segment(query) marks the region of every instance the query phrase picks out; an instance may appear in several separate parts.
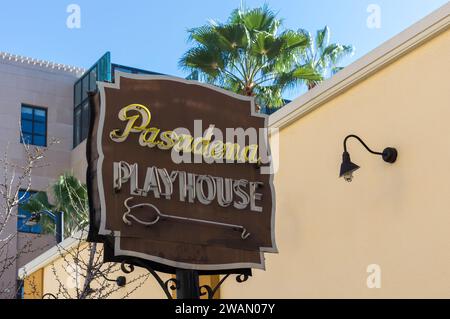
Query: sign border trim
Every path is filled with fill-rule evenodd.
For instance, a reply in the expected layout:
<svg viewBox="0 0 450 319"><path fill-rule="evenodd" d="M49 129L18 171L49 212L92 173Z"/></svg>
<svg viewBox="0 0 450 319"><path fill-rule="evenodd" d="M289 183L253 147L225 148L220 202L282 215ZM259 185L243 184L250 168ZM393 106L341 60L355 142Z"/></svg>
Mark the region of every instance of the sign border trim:
<svg viewBox="0 0 450 319"><path fill-rule="evenodd" d="M163 80L179 82L190 85L201 86L235 98L241 100L251 102L251 116L258 117L262 117L265 119L264 126L268 129L268 116L256 112L255 102L255 98L241 95L222 89L212 85L170 76L156 75L149 75L131 74L119 71L115 71L115 83L97 82L98 87L100 94L100 112L97 133L97 150L99 156L97 162L97 180L100 203L100 216L99 235L109 236L113 235L114 239L114 256L128 256L140 258L163 264L171 267L196 270L223 270L239 268L252 268L265 270L265 260L264 253L278 253L275 237L275 215L276 205L274 183L273 185L274 174L271 174L269 181L272 197L271 226L271 233L272 247L259 247L260 253L260 263L237 263L215 264L205 265L180 262L143 253L120 249L120 231L106 230L106 221L105 200L102 171L104 158L102 146L103 131L105 118L105 107L106 101L105 88L120 89L120 81L122 77L137 80ZM269 155L271 157L268 133L265 137ZM269 164L273 169L273 161Z"/></svg>

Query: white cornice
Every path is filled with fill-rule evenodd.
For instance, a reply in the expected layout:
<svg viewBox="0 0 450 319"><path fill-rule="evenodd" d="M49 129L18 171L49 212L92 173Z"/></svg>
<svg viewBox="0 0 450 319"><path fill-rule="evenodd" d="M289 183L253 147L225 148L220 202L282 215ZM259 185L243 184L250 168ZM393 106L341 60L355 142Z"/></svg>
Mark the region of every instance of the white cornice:
<svg viewBox="0 0 450 319"><path fill-rule="evenodd" d="M448 29L450 24L450 2L443 6L426 17L361 58L345 68L333 77L325 81L310 91L291 102L269 117L269 126L280 128L286 127L294 121L304 116L333 98L341 94L353 86L395 61L415 48Z"/></svg>
<svg viewBox="0 0 450 319"><path fill-rule="evenodd" d="M53 247L40 255L22 267L18 271L18 278L23 279L28 276L52 263L61 257L61 253L73 249L80 241L83 242L86 240L88 231L87 229L75 233L73 236L66 239L58 245Z"/></svg>
<svg viewBox="0 0 450 319"><path fill-rule="evenodd" d="M54 71L58 71L70 73L77 76L81 76L86 70L83 68L62 64L52 62L43 60L36 59L24 56L12 54L5 52L0 52L0 61L2 60L8 62L13 62L43 68L47 70Z"/></svg>

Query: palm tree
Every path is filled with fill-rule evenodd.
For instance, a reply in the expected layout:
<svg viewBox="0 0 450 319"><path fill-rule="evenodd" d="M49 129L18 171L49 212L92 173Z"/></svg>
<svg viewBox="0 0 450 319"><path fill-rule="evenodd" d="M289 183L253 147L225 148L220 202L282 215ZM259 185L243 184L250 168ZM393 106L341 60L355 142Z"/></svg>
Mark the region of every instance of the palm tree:
<svg viewBox="0 0 450 319"><path fill-rule="evenodd" d="M309 90L315 87L320 81L333 75L340 71L343 68L338 66L339 62L345 57L353 54L355 48L351 45L344 45L337 43L330 43L330 39L331 33L329 27L325 26L324 28L317 31L316 34L315 39L306 31L298 31L304 34L311 39L299 66L295 72L302 72L305 66L308 66L322 77L319 80L315 79L306 79L304 80Z"/></svg>
<svg viewBox="0 0 450 319"><path fill-rule="evenodd" d="M194 45L180 60L179 65L190 72L189 78L207 82L246 96L256 96L258 104L266 107L275 108L283 105L282 93L285 89L294 85L300 80L311 81L317 81L322 78L308 65L302 66L298 64L298 59L305 51L309 43L309 37L304 33L291 30L286 30L280 33L281 20L266 5L260 8L250 9L237 9L232 12L227 22L223 24L212 20L206 25L189 30L189 39ZM297 64L296 72L294 75L293 70Z"/></svg>
<svg viewBox="0 0 450 319"><path fill-rule="evenodd" d="M88 214L89 208L88 204L87 187L72 175L67 173L59 177L57 181L51 186L51 191L53 199L53 204L49 203L47 192L39 192L35 194L28 200L24 203L20 205L20 208L33 213L38 213L43 211L60 212L64 212L64 233L69 236L77 231L85 228L88 224ZM45 233L50 233L54 232L55 226L53 221L45 215L42 215L41 224Z"/></svg>

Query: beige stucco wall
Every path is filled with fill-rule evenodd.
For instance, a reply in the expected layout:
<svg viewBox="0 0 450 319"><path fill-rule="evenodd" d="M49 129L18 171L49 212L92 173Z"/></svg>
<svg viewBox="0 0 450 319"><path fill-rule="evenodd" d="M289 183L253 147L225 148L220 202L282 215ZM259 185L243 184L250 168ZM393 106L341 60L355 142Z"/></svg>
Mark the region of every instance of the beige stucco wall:
<svg viewBox="0 0 450 319"><path fill-rule="evenodd" d="M65 250L60 250L60 257L44 267L43 272L43 290L44 294L51 293L58 296L62 300L68 297L64 294L57 295L61 288L69 294L71 298L76 298L76 289L82 289L86 275L86 271L80 270L79 281L75 281L75 270L77 265L82 269L86 267L88 256L87 244L80 241L72 250L72 255L78 254L84 262L74 263L71 254L67 254L62 258ZM115 283L102 281L100 277L96 280L92 282L91 288L95 289L103 289L102 295L108 292L114 291L109 297L109 299L121 299L125 297L132 299L162 299L166 298L162 290L156 281L145 269L137 267L131 274L126 274L121 271L118 264L117 271L108 274L108 279L115 279L119 276L124 276L128 279L126 286L118 289ZM160 274L161 278L165 281L170 279L170 275ZM98 255L99 260L101 260L101 244L99 244ZM105 288L101 288L98 284L110 284L111 286ZM80 248L77 247L80 242Z"/></svg>
<svg viewBox="0 0 450 319"><path fill-rule="evenodd" d="M279 255L267 255L267 272L256 271L248 283L238 284L228 280L221 293L226 298L384 298L401 297L450 298L450 90L448 77L450 73L450 30L440 35L326 104L280 131L280 167L275 180L277 196L276 236L279 249ZM348 143L353 162L362 166L350 184L338 178L343 149L342 142L345 136L352 133L361 136L372 148L380 150L390 145L399 150L399 160L392 166L365 151L362 146L353 140ZM381 289L369 289L365 283L369 274L365 271L370 264L378 264L381 268Z"/></svg>
<svg viewBox="0 0 450 319"><path fill-rule="evenodd" d="M45 294L52 294L59 299L77 299L77 289L81 290L85 282L87 265L89 256L89 246L84 240L76 239L71 245L67 245L67 239L58 249L54 248L49 256L39 257L41 266L35 268L32 264L27 265L34 271L24 271L24 281L25 285L24 294L26 299L41 298ZM119 276L126 276L126 286L120 288L114 283L103 280L101 276L96 276L95 280L91 281L91 286L96 292L88 298L98 299L99 294L103 295L101 299L105 299L105 294L109 294L107 299L167 299L166 295L156 279L146 269L138 267L130 274L124 273L120 268L120 264L116 264L112 272L105 269L114 264L106 263L101 269L107 278L115 280ZM219 276L199 276L199 287L206 285L214 288L220 280ZM102 245L98 244L94 264L98 265L102 260ZM173 275L157 272L160 278L164 283L175 277ZM176 299L176 291L169 289L171 296ZM219 299L221 295L219 291L214 295L214 299ZM206 294L201 299L207 299L206 290L202 289L201 292ZM80 262L75 262L74 256L79 258ZM76 236L68 240L73 241ZM75 269L79 269L78 275ZM51 295L45 296L51 298Z"/></svg>

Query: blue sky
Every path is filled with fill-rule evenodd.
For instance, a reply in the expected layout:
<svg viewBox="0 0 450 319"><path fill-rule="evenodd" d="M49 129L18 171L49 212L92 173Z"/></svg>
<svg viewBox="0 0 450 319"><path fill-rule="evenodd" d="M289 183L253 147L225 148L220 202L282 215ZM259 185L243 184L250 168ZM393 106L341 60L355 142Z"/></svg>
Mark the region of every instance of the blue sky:
<svg viewBox="0 0 450 319"><path fill-rule="evenodd" d="M224 22L231 11L240 5L241 0L130 0L126 1L86 0L56 1L52 0L28 1L3 1L0 13L0 50L12 53L83 67L90 67L105 51L111 51L113 62L126 65L178 76L186 75L177 65L180 57L189 48L186 29L207 23L210 18ZM259 6L266 3L283 18L285 27L294 29L303 28L312 31L327 25L331 28L333 41L345 44L353 44L356 49L354 56L344 61L344 65L349 64L433 11L448 2L447 0L269 0L247 0L243 2L249 7ZM81 29L67 29L66 21L69 14L65 11L70 4L78 4L81 9ZM370 4L377 4L381 10L381 28L369 28L366 21L369 15L367 9Z"/></svg>

